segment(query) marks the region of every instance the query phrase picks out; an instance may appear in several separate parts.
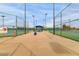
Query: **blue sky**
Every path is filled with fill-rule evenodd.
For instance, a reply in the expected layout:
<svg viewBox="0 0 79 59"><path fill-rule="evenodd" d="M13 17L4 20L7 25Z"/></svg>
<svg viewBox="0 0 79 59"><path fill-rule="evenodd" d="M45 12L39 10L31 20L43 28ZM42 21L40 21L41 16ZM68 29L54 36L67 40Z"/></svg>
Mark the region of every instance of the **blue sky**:
<svg viewBox="0 0 79 59"><path fill-rule="evenodd" d="M53 4L51 3L34 3L36 4L32 3L27 3L26 6L26 19L30 27L34 26L33 25L33 20L32 15L35 15L35 20L37 20L37 24L35 25L42 25L45 23L43 22L45 18L45 13L47 13L48 14L46 20L47 18L47 27L52 27L53 15ZM18 21L18 26L23 26L24 24L24 20L23 22L24 18L24 4L22 3L0 3L0 15L5 15L5 25L6 25L10 26L8 25L15 26L15 16L13 16L5 14L6 13L7 13L19 16ZM71 6L66 9L63 13L63 23L65 19L67 22L68 20L69 19L73 19L71 20L78 18L79 9L78 5L79 7L79 4L72 4ZM60 3L56 3L55 6L55 13L57 14L58 13L69 4L67 3L62 3L64 4ZM56 22L59 22L60 21L59 14L57 18L56 17ZM0 25L2 25L1 20L2 22L2 17L0 17L1 21L0 19ZM73 25L73 26L77 26L78 28L78 22L77 24L76 22L77 25Z"/></svg>

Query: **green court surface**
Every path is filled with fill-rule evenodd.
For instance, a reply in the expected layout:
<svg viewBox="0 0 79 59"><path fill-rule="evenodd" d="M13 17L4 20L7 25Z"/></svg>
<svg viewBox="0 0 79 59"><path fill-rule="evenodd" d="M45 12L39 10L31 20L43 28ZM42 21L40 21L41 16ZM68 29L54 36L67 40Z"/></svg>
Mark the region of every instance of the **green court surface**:
<svg viewBox="0 0 79 59"><path fill-rule="evenodd" d="M0 34L0 37L5 37L5 36L9 37L13 37L14 33L16 30L12 29L8 29L8 32L5 34ZM20 35L25 34L25 30L23 29L17 29L17 34L16 32L17 36ZM26 33L31 32L29 31L33 31L33 29L27 30L26 28Z"/></svg>
<svg viewBox="0 0 79 59"><path fill-rule="evenodd" d="M0 34L0 37L4 37L5 35L8 36L13 36L14 34L14 30L10 29L12 30L8 30L8 33L4 34ZM17 31L17 35L19 35L24 34L24 30L18 29Z"/></svg>
<svg viewBox="0 0 79 59"><path fill-rule="evenodd" d="M71 39L77 41L79 41L79 31L78 30L76 31L63 31L61 32L60 30L56 30L55 33L58 35ZM53 33L52 29L51 31L50 29L49 32Z"/></svg>

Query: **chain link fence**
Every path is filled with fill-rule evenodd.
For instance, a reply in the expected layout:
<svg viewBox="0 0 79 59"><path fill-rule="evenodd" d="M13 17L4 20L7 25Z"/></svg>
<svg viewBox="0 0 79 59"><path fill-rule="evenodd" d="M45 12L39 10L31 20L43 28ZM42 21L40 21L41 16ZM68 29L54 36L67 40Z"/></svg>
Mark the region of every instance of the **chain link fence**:
<svg viewBox="0 0 79 59"><path fill-rule="evenodd" d="M0 37L11 37L9 36L13 37L14 35L14 37L19 35L24 34L24 29L25 31L24 27L23 23L22 25L21 23L25 22L17 16L11 15L4 13L0 13Z"/></svg>
<svg viewBox="0 0 79 59"><path fill-rule="evenodd" d="M67 38L73 39L74 40L79 41L79 35L78 37L79 33L79 6L78 8L79 3L72 3L71 5L71 3L67 5L65 9L64 7L64 11L63 9L59 14L56 15L55 20L55 34L63 36Z"/></svg>

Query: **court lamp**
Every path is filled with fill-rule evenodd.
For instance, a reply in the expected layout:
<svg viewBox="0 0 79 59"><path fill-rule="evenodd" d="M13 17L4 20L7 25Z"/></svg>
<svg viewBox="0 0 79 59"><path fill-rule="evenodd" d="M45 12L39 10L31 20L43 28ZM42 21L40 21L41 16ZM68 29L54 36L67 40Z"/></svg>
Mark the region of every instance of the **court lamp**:
<svg viewBox="0 0 79 59"><path fill-rule="evenodd" d="M34 26L35 27L35 20L35 15L32 15L33 19L33 28ZM34 27L34 30L35 32L35 30L36 29Z"/></svg>
<svg viewBox="0 0 79 59"><path fill-rule="evenodd" d="M46 21L47 13L45 13L45 26L43 27L46 27Z"/></svg>
<svg viewBox="0 0 79 59"><path fill-rule="evenodd" d="M35 17L36 16L32 15L33 19L33 24L35 27Z"/></svg>
<svg viewBox="0 0 79 59"><path fill-rule="evenodd" d="M2 18L2 23L3 25L2 26L4 27L4 17L6 16L1 16Z"/></svg>

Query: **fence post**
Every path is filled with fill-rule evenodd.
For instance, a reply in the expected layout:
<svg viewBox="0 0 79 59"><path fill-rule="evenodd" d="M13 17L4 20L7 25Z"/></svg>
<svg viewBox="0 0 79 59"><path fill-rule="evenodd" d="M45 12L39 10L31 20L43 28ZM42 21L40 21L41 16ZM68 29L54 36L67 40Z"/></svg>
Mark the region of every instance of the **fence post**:
<svg viewBox="0 0 79 59"><path fill-rule="evenodd" d="M55 3L53 3L53 34L55 34Z"/></svg>
<svg viewBox="0 0 79 59"><path fill-rule="evenodd" d="M63 29L62 24L62 11L60 14L60 35L62 35L62 27Z"/></svg>
<svg viewBox="0 0 79 59"><path fill-rule="evenodd" d="M17 35L17 28L18 30L17 25L17 15L16 18L16 37Z"/></svg>
<svg viewBox="0 0 79 59"><path fill-rule="evenodd" d="M24 7L25 5L24 10L24 15L25 19L24 20L24 27L25 31L24 29L25 32L24 32L26 35L26 3L24 3Z"/></svg>

